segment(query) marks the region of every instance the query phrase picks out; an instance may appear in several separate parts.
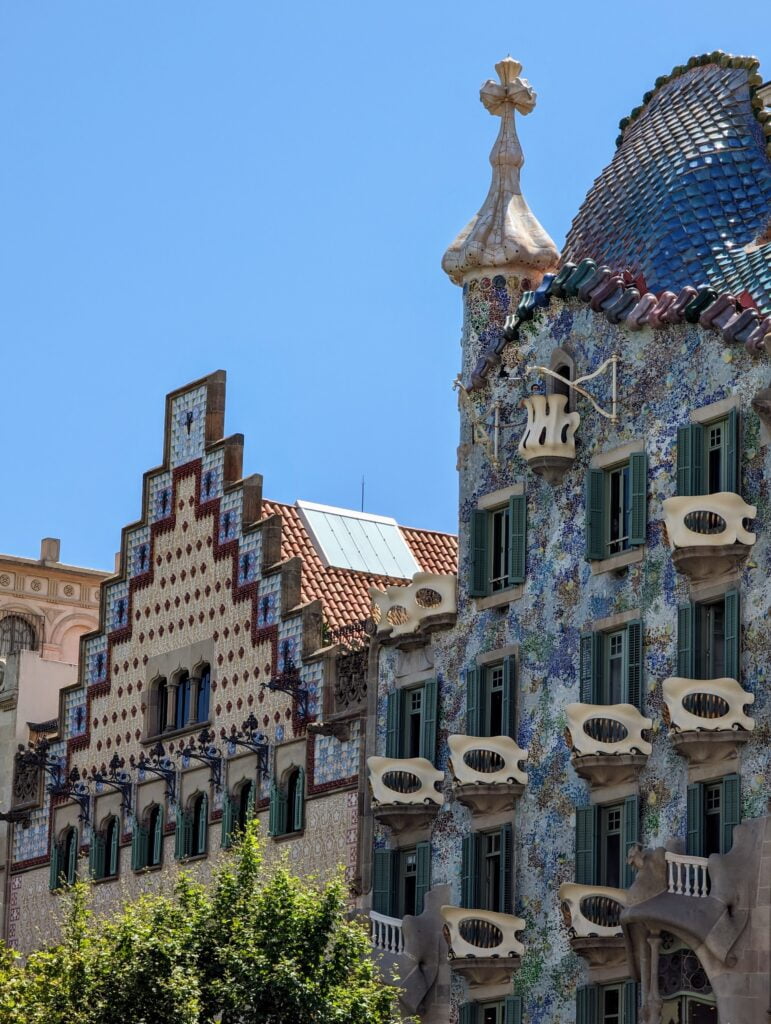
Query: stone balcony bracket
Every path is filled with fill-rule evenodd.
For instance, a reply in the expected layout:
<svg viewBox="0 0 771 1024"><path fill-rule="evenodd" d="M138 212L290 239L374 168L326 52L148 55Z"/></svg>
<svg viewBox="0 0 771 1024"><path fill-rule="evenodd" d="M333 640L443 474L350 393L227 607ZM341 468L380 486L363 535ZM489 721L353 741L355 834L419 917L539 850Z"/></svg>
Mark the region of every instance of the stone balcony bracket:
<svg viewBox="0 0 771 1024"><path fill-rule="evenodd" d="M448 739L454 798L477 814L496 813L513 809L515 802L523 793L528 781L528 776L521 766L527 759L528 751L521 748L509 737L503 736L479 738L462 735L451 735Z"/></svg>
<svg viewBox="0 0 771 1024"><path fill-rule="evenodd" d="M652 720L645 717L632 704L600 705L573 703L566 706L567 723L566 740L573 753L572 763L578 775L594 786L615 785L634 782L652 750L651 744L644 738L643 732L652 728Z"/></svg>
<svg viewBox="0 0 771 1024"><path fill-rule="evenodd" d="M664 719L670 730L670 738L676 749L694 765L722 762L738 756L739 750L755 727L755 721L745 713L744 707L754 703L755 695L745 691L735 679L727 677L713 680L694 680L681 677L669 677L663 681L662 690L665 705Z"/></svg>
<svg viewBox="0 0 771 1024"><path fill-rule="evenodd" d="M413 635L419 632L425 634L454 623L457 611L457 576L452 574L436 574L419 572L414 575L411 583L405 586L391 585L384 591L377 588L370 588L373 613L379 637L392 640Z"/></svg>
<svg viewBox="0 0 771 1024"><path fill-rule="evenodd" d="M580 423L580 415L575 412L567 412L568 396L556 394L546 395L532 395L522 400L528 416L526 427L518 448L520 456L525 459L532 470L553 485L558 483L575 460L575 433Z"/></svg>
<svg viewBox="0 0 771 1024"><path fill-rule="evenodd" d="M397 835L426 827L436 816L444 801L443 796L435 787L444 780L444 773L436 768L426 758L399 759L371 756L367 760L373 803L373 812L376 819L389 826Z"/></svg>
<svg viewBox="0 0 771 1024"><path fill-rule="evenodd" d="M568 930L572 949L593 967L619 966L625 961L626 952L620 920L621 913L628 902L626 890L602 886L581 885L576 883L565 883L560 886L559 895L564 922Z"/></svg>
<svg viewBox="0 0 771 1024"><path fill-rule="evenodd" d="M525 929L525 921L519 917L485 910L460 908L453 906L442 906L440 910L444 923L443 933L449 948L449 957L451 970L462 973L470 985L493 985L509 983L524 954L524 947L515 934Z"/></svg>
<svg viewBox="0 0 771 1024"><path fill-rule="evenodd" d="M667 498L663 503L664 521L676 568L695 583L720 579L738 573L757 536L745 528L745 520L755 519L757 507L749 505L738 494L731 492L720 492L709 495Z"/></svg>

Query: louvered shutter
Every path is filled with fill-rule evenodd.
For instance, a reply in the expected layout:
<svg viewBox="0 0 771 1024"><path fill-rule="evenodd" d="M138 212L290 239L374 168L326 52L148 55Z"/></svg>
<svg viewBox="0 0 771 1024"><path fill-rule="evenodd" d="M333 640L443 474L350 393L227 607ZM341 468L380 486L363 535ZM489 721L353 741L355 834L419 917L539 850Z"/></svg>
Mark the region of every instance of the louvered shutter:
<svg viewBox="0 0 771 1024"><path fill-rule="evenodd" d="M640 710L642 709L642 677L643 671L642 624L640 620L635 620L627 624L625 679L625 687L624 700Z"/></svg>
<svg viewBox="0 0 771 1024"><path fill-rule="evenodd" d="M155 821L153 839L153 865L159 865L162 861L163 838L164 818L164 811L161 806L158 811ZM144 845L145 851L148 845L146 840Z"/></svg>
<svg viewBox="0 0 771 1024"><path fill-rule="evenodd" d="M483 670L479 668L471 668L466 671L466 688L467 708L466 735L474 737L482 736L482 684Z"/></svg>
<svg viewBox="0 0 771 1024"><path fill-rule="evenodd" d="M738 590L727 591L724 597L724 670L727 677L740 681L740 603Z"/></svg>
<svg viewBox="0 0 771 1024"><path fill-rule="evenodd" d="M252 781L247 784L249 788L248 791L246 813L247 819L247 823L253 819L255 815L256 789L256 783Z"/></svg>
<svg viewBox="0 0 771 1024"><path fill-rule="evenodd" d="M496 909L505 914L513 914L513 829L511 823L505 823L500 830L500 868L501 876L500 880L501 906Z"/></svg>
<svg viewBox="0 0 771 1024"><path fill-rule="evenodd" d="M722 472L724 490L730 492L741 493L739 427L739 411L735 408L730 410L726 422L726 428L723 435Z"/></svg>
<svg viewBox="0 0 771 1024"><path fill-rule="evenodd" d="M601 699L602 635L598 633L586 633L581 635L580 642L580 664L579 668L580 682L580 703L593 704L600 703Z"/></svg>
<svg viewBox="0 0 771 1024"><path fill-rule="evenodd" d="M721 783L721 854L727 854L733 846L734 827L739 824L741 819L740 794L740 775L732 774L724 777Z"/></svg>
<svg viewBox="0 0 771 1024"><path fill-rule="evenodd" d="M622 847L621 851L623 888L628 888L635 880L635 873L631 865L627 863L627 855L630 848L639 842L639 833L640 811L639 799L637 795L625 797L624 804L624 810L622 822Z"/></svg>
<svg viewBox="0 0 771 1024"><path fill-rule="evenodd" d="M459 1010L459 1024L478 1024L479 1015L478 1014L478 1004L474 1002L468 1002L460 1005Z"/></svg>
<svg viewBox="0 0 771 1024"><path fill-rule="evenodd" d="M586 536L585 540L587 560L602 560L605 556L605 473L601 470L590 468L587 472L585 490L585 502Z"/></svg>
<svg viewBox="0 0 771 1024"><path fill-rule="evenodd" d="M522 1024L522 1000L520 996L506 996L504 1002L504 1024Z"/></svg>
<svg viewBox="0 0 771 1024"><path fill-rule="evenodd" d="M471 515L470 530L470 570L469 595L477 597L484 596L488 593L489 577L488 532L488 513L480 510L474 510Z"/></svg>
<svg viewBox="0 0 771 1024"><path fill-rule="evenodd" d="M703 427L699 424L692 424L678 428L677 441L677 496L695 496L703 493Z"/></svg>
<svg viewBox="0 0 771 1024"><path fill-rule="evenodd" d="M703 787L701 783L688 784L687 791L687 839L686 854L693 856L702 856L705 843L704 834Z"/></svg>
<svg viewBox="0 0 771 1024"><path fill-rule="evenodd" d="M66 866L67 876L67 884L74 884L77 874L78 840L77 834L75 834L67 845L68 855L68 861Z"/></svg>
<svg viewBox="0 0 771 1024"><path fill-rule="evenodd" d="M576 996L576 1024L599 1024L599 989L597 985L586 985L577 987Z"/></svg>
<svg viewBox="0 0 771 1024"><path fill-rule="evenodd" d="M402 742L403 710L404 690L395 690L387 695L386 722L386 757L398 759L401 755Z"/></svg>
<svg viewBox="0 0 771 1024"><path fill-rule="evenodd" d="M517 735L517 687L516 662L513 656L504 657L503 666L502 718L504 734L515 740Z"/></svg>
<svg viewBox="0 0 771 1024"><path fill-rule="evenodd" d="M595 804L590 806L576 809L576 880L578 884L592 885L596 884L596 850L597 808Z"/></svg>
<svg viewBox="0 0 771 1024"><path fill-rule="evenodd" d="M105 840L102 834L94 832L92 836L91 844L89 850L89 871L92 878L99 879L105 877Z"/></svg>
<svg viewBox="0 0 771 1024"><path fill-rule="evenodd" d="M186 856L185 839L185 815L181 808L176 811L175 832L175 851L174 853L175 859L180 860Z"/></svg>
<svg viewBox="0 0 771 1024"><path fill-rule="evenodd" d="M678 605L677 614L677 676L693 680L695 672L695 622L694 607L692 603Z"/></svg>
<svg viewBox="0 0 771 1024"><path fill-rule="evenodd" d="M433 763L436 756L436 747L438 704L438 685L436 679L428 679L423 686L420 755Z"/></svg>
<svg viewBox="0 0 771 1024"><path fill-rule="evenodd" d="M394 912L395 894L394 886L395 880L394 863L396 851L381 849L376 849L373 854L373 908L375 912L387 916L392 916Z"/></svg>
<svg viewBox="0 0 771 1024"><path fill-rule="evenodd" d="M430 888L431 864L431 845L429 841L416 843L416 880L415 903L415 916L423 914L425 897Z"/></svg>
<svg viewBox="0 0 771 1024"><path fill-rule="evenodd" d="M183 850L182 857L188 857L192 854L193 846L193 834L194 824L192 816L189 812L183 815L183 833L182 848Z"/></svg>
<svg viewBox="0 0 771 1024"><path fill-rule="evenodd" d="M114 826L112 830L111 837L110 848L107 852L108 860L108 874L112 877L118 875L118 868L119 846L121 826L119 818L114 820Z"/></svg>
<svg viewBox="0 0 771 1024"><path fill-rule="evenodd" d="M271 782L269 804L269 826L268 831L270 836L275 836L279 834L278 829L278 818L279 790L275 780Z"/></svg>
<svg viewBox="0 0 771 1024"><path fill-rule="evenodd" d="M304 768L299 768L294 796L294 806L291 810L293 817L293 831L300 831L304 826L305 775Z"/></svg>
<svg viewBox="0 0 771 1024"><path fill-rule="evenodd" d="M510 585L524 582L526 576L527 512L526 495L512 495L509 502L509 561L508 572Z"/></svg>
<svg viewBox="0 0 771 1024"><path fill-rule="evenodd" d="M630 455L629 466L631 506L629 545L644 545L646 541L647 523L647 455L644 451Z"/></svg>
<svg viewBox="0 0 771 1024"><path fill-rule="evenodd" d="M53 841L51 847L49 877L49 889L56 890L59 886L60 882L59 878L61 862L61 850L60 846L57 842Z"/></svg>
<svg viewBox="0 0 771 1024"><path fill-rule="evenodd" d="M465 908L476 908L478 891L478 859L477 855L478 849L477 837L476 833L468 833L462 840L461 875L461 906Z"/></svg>
<svg viewBox="0 0 771 1024"><path fill-rule="evenodd" d="M191 844L190 849L192 852L193 846L193 839L195 838L196 843L195 847L198 853L204 853L207 849L208 823L208 798L204 793L201 802L197 825L198 827L197 836L193 837L192 832L192 821L191 824Z"/></svg>
<svg viewBox="0 0 771 1024"><path fill-rule="evenodd" d="M622 1024L637 1024L638 1018L638 990L639 986L637 982L630 980L623 983L623 1017Z"/></svg>
<svg viewBox="0 0 771 1024"><path fill-rule="evenodd" d="M146 862L147 848L147 839L148 835L147 830L143 828L136 821L132 833L132 870L140 870L147 866Z"/></svg>
<svg viewBox="0 0 771 1024"><path fill-rule="evenodd" d="M221 848L228 848L232 845L233 835L233 826L235 809L233 800L227 790L223 796L221 826Z"/></svg>

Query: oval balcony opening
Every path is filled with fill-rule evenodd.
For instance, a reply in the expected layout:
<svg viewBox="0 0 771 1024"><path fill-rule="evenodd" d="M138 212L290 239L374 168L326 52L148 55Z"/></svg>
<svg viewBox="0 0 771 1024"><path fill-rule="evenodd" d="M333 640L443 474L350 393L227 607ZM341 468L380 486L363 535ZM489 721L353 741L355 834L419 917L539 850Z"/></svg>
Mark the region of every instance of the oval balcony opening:
<svg viewBox="0 0 771 1024"><path fill-rule="evenodd" d="M687 529L699 534L706 535L719 534L724 532L727 527L726 521L721 516L714 512L700 510L696 510L686 514L684 518L684 523Z"/></svg>
<svg viewBox="0 0 771 1024"><path fill-rule="evenodd" d="M614 719L604 718L590 718L583 725L584 732L593 740L604 743L618 743L624 741L629 734L627 728L620 722Z"/></svg>
<svg viewBox="0 0 771 1024"><path fill-rule="evenodd" d="M614 928L620 926L620 918L623 908L621 904L607 896L593 895L580 900L580 910L584 917L594 925L607 928Z"/></svg>
<svg viewBox="0 0 771 1024"><path fill-rule="evenodd" d="M384 786L393 791L402 794L411 794L416 792L420 789L422 784L420 779L415 775L410 772L400 770L384 772L382 780Z"/></svg>
<svg viewBox="0 0 771 1024"><path fill-rule="evenodd" d="M416 604L420 607L426 609L435 608L442 604L442 597L435 589L424 587L418 590L415 595Z"/></svg>
<svg viewBox="0 0 771 1024"><path fill-rule="evenodd" d="M685 695L682 699L682 704L687 712L700 718L709 719L716 719L724 717L729 713L730 709L728 702L718 695L707 693L692 693Z"/></svg>
<svg viewBox="0 0 771 1024"><path fill-rule="evenodd" d="M400 605L394 605L388 609L386 618L389 624L394 625L402 625L407 623L408 619L408 614L405 608Z"/></svg>
<svg viewBox="0 0 771 1024"><path fill-rule="evenodd" d="M476 748L465 752L463 756L463 761L465 765L474 771L484 774L492 774L503 769L506 763L504 758L495 751L487 749L480 749Z"/></svg>
<svg viewBox="0 0 771 1024"><path fill-rule="evenodd" d="M503 932L494 924L481 918L467 918L460 922L458 929L462 939L471 945L481 949L493 949L501 945L503 941Z"/></svg>

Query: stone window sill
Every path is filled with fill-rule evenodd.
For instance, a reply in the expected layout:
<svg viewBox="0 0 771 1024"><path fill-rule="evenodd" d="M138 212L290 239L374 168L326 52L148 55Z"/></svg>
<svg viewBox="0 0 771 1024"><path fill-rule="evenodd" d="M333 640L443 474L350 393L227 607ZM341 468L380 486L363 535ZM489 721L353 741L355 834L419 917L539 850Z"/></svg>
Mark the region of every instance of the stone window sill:
<svg viewBox="0 0 771 1024"><path fill-rule="evenodd" d="M609 572L617 571L630 565L639 563L644 560L644 547L640 546L605 559L591 561L591 571L593 575Z"/></svg>
<svg viewBox="0 0 771 1024"><path fill-rule="evenodd" d="M281 842L302 837L304 834L305 830L304 828L293 832L271 836L272 839L277 842Z"/></svg>
<svg viewBox="0 0 771 1024"><path fill-rule="evenodd" d="M523 585L520 584L487 596L475 598L477 610L481 610L505 606L512 602L521 598L523 593Z"/></svg>
<svg viewBox="0 0 771 1024"><path fill-rule="evenodd" d="M166 730L160 733L153 734L145 737L140 741L142 745L156 744L159 740L162 742L166 740L201 731L205 728L210 730L212 722L210 718L205 721L198 721L191 723L180 729Z"/></svg>

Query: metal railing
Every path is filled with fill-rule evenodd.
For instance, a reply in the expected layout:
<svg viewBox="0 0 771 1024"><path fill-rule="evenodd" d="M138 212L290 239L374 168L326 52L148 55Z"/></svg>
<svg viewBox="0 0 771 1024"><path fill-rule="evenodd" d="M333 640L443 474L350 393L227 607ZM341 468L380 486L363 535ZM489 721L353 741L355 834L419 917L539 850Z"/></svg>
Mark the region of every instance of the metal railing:
<svg viewBox="0 0 771 1024"><path fill-rule="evenodd" d="M370 911L371 929L371 939L372 945L375 950L397 954L404 951L404 942L402 930L402 920Z"/></svg>
<svg viewBox="0 0 771 1024"><path fill-rule="evenodd" d="M665 859L667 864L668 892L674 894L695 897L705 897L709 895L710 883L707 858L683 855L666 852Z"/></svg>

